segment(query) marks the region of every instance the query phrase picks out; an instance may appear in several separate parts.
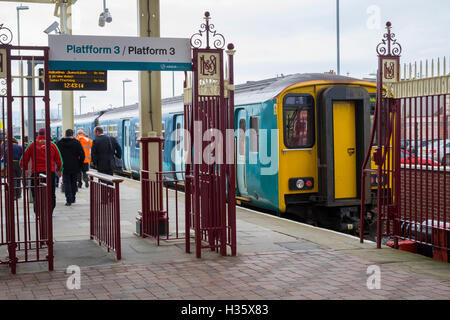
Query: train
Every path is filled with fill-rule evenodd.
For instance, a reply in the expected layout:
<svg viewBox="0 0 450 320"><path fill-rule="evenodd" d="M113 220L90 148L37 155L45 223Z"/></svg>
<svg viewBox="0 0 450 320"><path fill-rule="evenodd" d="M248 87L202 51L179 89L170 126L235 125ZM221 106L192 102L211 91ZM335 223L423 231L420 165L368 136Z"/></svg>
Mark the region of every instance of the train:
<svg viewBox="0 0 450 320"><path fill-rule="evenodd" d="M376 86L374 82L330 74L311 73L287 75L235 85L235 109L236 200L241 204L273 212L279 215L292 214L309 223L353 234L359 227L359 209L361 202L361 177L362 164L370 143L371 123L375 102ZM81 128L93 139L93 128L98 125L103 127L105 134L116 137L123 150L123 173L139 178L139 118L138 103L108 110L81 115L74 118L75 130ZM162 99L164 144L163 155L163 171L183 171L185 155L183 140L184 119L183 96ZM61 120L51 123L52 137L61 138ZM365 185L367 195L374 194L374 176ZM366 205L369 212L374 203L368 195ZM183 180L183 173L177 173L171 178ZM368 216L366 223L370 225L375 218Z"/></svg>

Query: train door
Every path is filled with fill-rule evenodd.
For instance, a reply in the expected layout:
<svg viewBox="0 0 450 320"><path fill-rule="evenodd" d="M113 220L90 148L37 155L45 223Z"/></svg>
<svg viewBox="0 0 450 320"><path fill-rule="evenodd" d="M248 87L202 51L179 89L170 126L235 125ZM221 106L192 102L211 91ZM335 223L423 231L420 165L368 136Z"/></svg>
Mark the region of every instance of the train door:
<svg viewBox="0 0 450 320"><path fill-rule="evenodd" d="M357 155L356 148L355 103L351 101L334 101L333 105L334 157L335 193L335 199L357 198L356 163L356 159Z"/></svg>
<svg viewBox="0 0 450 320"><path fill-rule="evenodd" d="M246 116L246 111L242 109L238 111L237 117L238 137L237 135L236 152L237 157L236 166L236 178L238 191L241 196L247 196L246 173L246 127L247 123Z"/></svg>
<svg viewBox="0 0 450 320"><path fill-rule="evenodd" d="M123 161L124 169L129 170L131 170L131 162L130 164L131 156L131 146L130 125L130 120L124 120L123 123L123 129L122 133L123 143L122 142L123 148Z"/></svg>
<svg viewBox="0 0 450 320"><path fill-rule="evenodd" d="M176 176L176 180L184 180L184 174L180 172L185 170L184 151L184 133L183 129L184 119L184 115L175 115L175 128L176 140L175 142L174 153L175 171L177 171Z"/></svg>

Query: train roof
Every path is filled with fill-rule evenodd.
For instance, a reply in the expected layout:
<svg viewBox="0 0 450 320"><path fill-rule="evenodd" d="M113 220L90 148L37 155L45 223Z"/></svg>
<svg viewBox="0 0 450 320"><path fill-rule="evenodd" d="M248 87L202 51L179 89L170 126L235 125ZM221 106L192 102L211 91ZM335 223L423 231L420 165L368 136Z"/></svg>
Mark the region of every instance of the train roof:
<svg viewBox="0 0 450 320"><path fill-rule="evenodd" d="M88 112L90 113L79 115L75 115L74 117L74 121L76 124L90 122L94 122L95 119L100 116L101 112ZM62 124L62 120L58 120L56 121L52 121L51 125L54 126L61 126Z"/></svg>
<svg viewBox="0 0 450 320"><path fill-rule="evenodd" d="M349 82L362 81L355 78L323 73L306 73L304 74L294 74L257 81L249 81L245 84L237 85L235 89L235 105L263 102L277 97L282 92L289 87L296 84L315 81L334 82L341 82L345 83Z"/></svg>
<svg viewBox="0 0 450 320"><path fill-rule="evenodd" d="M126 119L131 118L138 117L138 103L133 104L125 106L106 110L101 116L100 121L109 120L113 120L119 118Z"/></svg>
<svg viewBox="0 0 450 320"><path fill-rule="evenodd" d="M247 81L246 83L235 85L235 105L263 102L274 98L290 86L297 84L314 81L337 82L341 82L345 83L359 81L364 81L355 78L330 74L320 73L307 73L303 74L295 74L271 78L255 81ZM183 95L165 99L163 99L163 112L168 113L170 109L178 111L183 111Z"/></svg>
<svg viewBox="0 0 450 320"><path fill-rule="evenodd" d="M239 105L262 102L276 98L279 94L292 85L315 81L345 83L360 81L372 85L376 85L370 82L350 77L336 75L323 73L307 73L303 74L294 74L254 81L249 81L235 86L235 105ZM139 105L136 103L127 106L109 109L105 111L90 113L79 116L75 116L74 120L78 123L83 122L93 122L102 113L100 120L110 120L120 118L126 118L139 117ZM162 110L163 114L183 112L183 95L162 99ZM51 123L53 125L61 125L61 121Z"/></svg>

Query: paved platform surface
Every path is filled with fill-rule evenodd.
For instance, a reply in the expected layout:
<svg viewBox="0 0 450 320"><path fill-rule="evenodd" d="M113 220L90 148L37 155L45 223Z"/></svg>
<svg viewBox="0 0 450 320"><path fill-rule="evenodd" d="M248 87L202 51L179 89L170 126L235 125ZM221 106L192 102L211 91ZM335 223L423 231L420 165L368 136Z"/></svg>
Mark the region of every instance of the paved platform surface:
<svg viewBox="0 0 450 320"><path fill-rule="evenodd" d="M239 300L256 299L450 299L450 266L422 256L388 248L377 250L374 243L360 244L358 239L326 230L316 228L238 207L237 213L238 243L238 257L223 257L214 252L203 250L201 259L196 259L194 254L185 254L184 241L164 242L158 247L153 239L143 239L135 236L135 218L140 207L139 182L125 181L121 186L121 222L123 259L117 263L115 256L89 239L89 214L88 189L82 189L77 197L77 203L70 207L64 207L64 195L57 191L57 206L54 219L55 255L55 271L48 273L46 263L19 264L17 275L11 275L6 266L0 265L0 299L235 299ZM81 289L69 290L66 285L69 275L65 271L70 264L81 267ZM380 289L369 289L373 275L372 267L380 271ZM183 198L180 194L180 207L183 207Z"/></svg>

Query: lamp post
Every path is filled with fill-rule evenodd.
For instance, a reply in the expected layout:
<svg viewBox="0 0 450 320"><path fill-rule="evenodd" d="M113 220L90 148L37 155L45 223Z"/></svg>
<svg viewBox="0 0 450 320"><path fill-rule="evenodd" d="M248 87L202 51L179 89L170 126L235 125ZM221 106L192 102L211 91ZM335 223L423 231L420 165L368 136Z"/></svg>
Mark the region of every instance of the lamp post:
<svg viewBox="0 0 450 320"><path fill-rule="evenodd" d="M128 79L124 79L126 80L122 80L123 84L123 106L125 106L125 83L132 82L132 80Z"/></svg>
<svg viewBox="0 0 450 320"><path fill-rule="evenodd" d="M81 116L82 112L81 114L82 110L81 105L81 100L82 98L86 98L86 96L82 95L84 96L80 96L79 98L80 104L80 113L79 113Z"/></svg>
<svg viewBox="0 0 450 320"><path fill-rule="evenodd" d="M20 46L20 11L23 10L27 10L30 8L27 6L23 6L21 5L16 7L17 15L17 19L18 37L18 46ZM20 54L20 49L19 51L19 56Z"/></svg>
<svg viewBox="0 0 450 320"><path fill-rule="evenodd" d="M340 17L339 10L339 0L336 0L336 12L337 18L336 16L337 30L337 74L340 75L340 22L339 15Z"/></svg>
<svg viewBox="0 0 450 320"><path fill-rule="evenodd" d="M19 48L21 44L20 41L20 11L23 10L27 10L30 8L27 6L23 6L21 5L16 7L17 15L17 23L18 43ZM24 96L23 79L23 65L22 60L19 60L19 65L20 79L19 83L20 87L20 96L22 97ZM32 123L33 119L28 119L28 126L26 121L24 121L25 127L26 125L26 130L24 131L32 131L27 133L29 137L34 137L34 127ZM20 57L20 48L18 52L19 54Z"/></svg>

